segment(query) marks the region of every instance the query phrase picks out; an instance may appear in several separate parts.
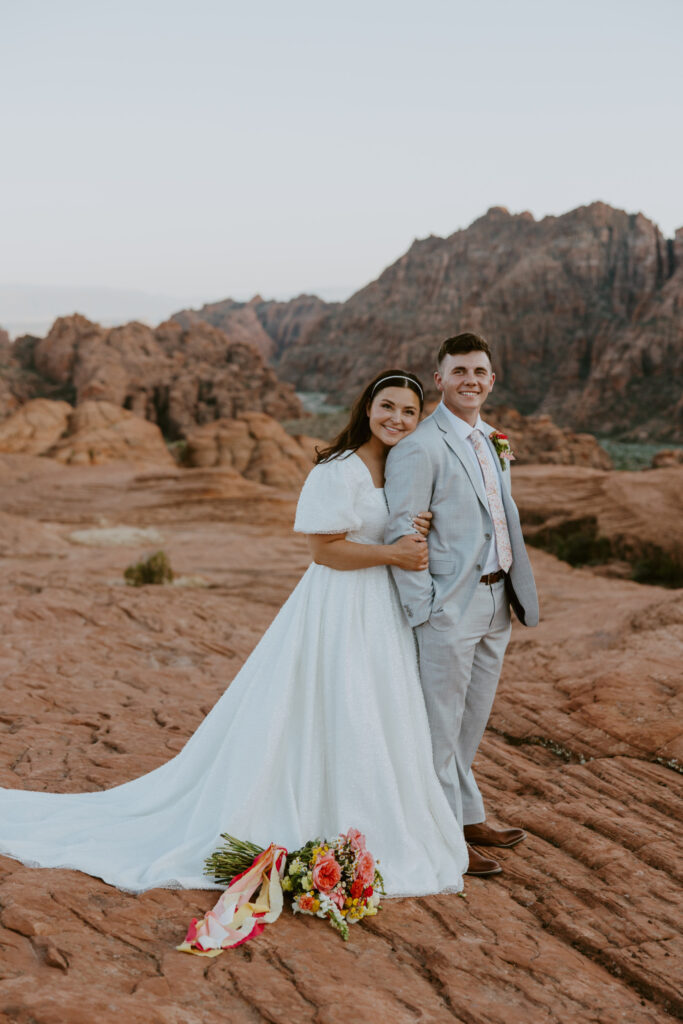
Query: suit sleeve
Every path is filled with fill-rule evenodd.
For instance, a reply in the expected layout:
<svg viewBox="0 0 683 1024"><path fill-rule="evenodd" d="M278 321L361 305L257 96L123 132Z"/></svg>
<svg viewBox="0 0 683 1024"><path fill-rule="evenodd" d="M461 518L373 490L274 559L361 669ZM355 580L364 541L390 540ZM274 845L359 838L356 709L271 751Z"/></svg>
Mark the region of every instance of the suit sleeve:
<svg viewBox="0 0 683 1024"><path fill-rule="evenodd" d="M389 451L385 472L385 493L389 510L389 518L385 534L385 543L392 543L400 537L409 533L415 532L412 520L417 512L428 510L431 505L434 473L430 458L424 449L412 438L406 438ZM434 597L434 584L429 571L406 571L392 565L391 569L406 616L412 627L420 625L430 617Z"/></svg>

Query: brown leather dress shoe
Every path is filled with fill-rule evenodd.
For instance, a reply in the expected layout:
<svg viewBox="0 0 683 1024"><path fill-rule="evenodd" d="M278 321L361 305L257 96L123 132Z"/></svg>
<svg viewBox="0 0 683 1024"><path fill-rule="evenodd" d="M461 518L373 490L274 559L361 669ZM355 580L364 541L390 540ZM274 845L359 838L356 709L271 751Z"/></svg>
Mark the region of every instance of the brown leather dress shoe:
<svg viewBox="0 0 683 1024"><path fill-rule="evenodd" d="M513 847L526 838L526 833L520 828L497 829L483 822L464 826L464 836L467 843L471 843L481 846L492 846L506 848Z"/></svg>
<svg viewBox="0 0 683 1024"><path fill-rule="evenodd" d="M503 872L500 866L494 859L485 857L471 846L467 844L469 859L468 869L465 873L470 875L481 876L489 876Z"/></svg>

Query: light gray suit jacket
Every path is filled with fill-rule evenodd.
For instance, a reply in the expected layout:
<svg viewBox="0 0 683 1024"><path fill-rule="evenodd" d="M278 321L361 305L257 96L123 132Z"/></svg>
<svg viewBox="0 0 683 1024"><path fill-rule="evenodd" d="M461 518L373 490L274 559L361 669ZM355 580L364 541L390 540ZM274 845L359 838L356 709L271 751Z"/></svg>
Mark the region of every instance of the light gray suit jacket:
<svg viewBox="0 0 683 1024"><path fill-rule="evenodd" d="M388 544L413 530L412 519L416 512L429 509L434 513L429 538L429 570L411 572L391 567L409 623L415 627L429 620L433 628L446 630L455 625L472 599L481 576L493 529L482 477L442 407L438 406L411 434L390 450L387 460L385 490L390 514L385 539ZM510 492L510 468L503 472L492 444L487 440L494 453L512 548L513 561L509 574L508 594L517 617L528 627L538 624L538 601L534 579L523 539L518 511ZM485 424L486 435L494 429Z"/></svg>

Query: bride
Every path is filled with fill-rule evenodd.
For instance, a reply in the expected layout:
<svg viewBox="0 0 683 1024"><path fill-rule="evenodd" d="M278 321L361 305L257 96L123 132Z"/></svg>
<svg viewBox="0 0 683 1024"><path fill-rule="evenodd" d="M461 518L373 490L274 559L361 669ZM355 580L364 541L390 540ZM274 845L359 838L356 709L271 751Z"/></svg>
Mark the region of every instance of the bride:
<svg viewBox="0 0 683 1024"><path fill-rule="evenodd" d="M427 567L427 543L409 522L405 536L389 546L382 542L388 513L383 490L386 452L417 426L424 400L419 379L401 370L389 370L371 382L355 404L349 423L334 443L322 451L300 494L294 529L307 535L314 560L232 683L177 756L149 774L108 790L75 795L0 789L0 852L32 866L72 868L92 874L125 891L140 892L152 888L220 888L202 873L205 858L218 846L223 831L266 847L272 841L293 849L316 837L331 838L353 826L366 834L369 849L380 861L388 895L401 896L460 890L469 859L462 834L435 774L413 638L389 576L390 563L415 572ZM429 523L422 519L415 525L425 533Z"/></svg>

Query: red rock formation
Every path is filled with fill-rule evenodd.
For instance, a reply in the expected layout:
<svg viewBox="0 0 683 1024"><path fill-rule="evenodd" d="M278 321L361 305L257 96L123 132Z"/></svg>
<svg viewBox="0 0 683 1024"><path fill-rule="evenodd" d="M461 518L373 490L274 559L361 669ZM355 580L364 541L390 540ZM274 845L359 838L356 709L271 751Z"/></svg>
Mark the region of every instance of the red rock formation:
<svg viewBox="0 0 683 1024"><path fill-rule="evenodd" d="M449 238L432 237L419 241L380 277L311 327L300 340L285 347L278 366L281 375L302 390L329 391L335 398L352 399L372 375L388 365L402 365L420 374L431 388L435 351L445 337L467 329L483 333L493 345L498 376L494 398L526 412L548 412L561 424L623 434L640 430L655 437L683 439L683 404L680 387L683 365L683 232L674 245L667 244L654 224L642 215L630 215L598 202L559 217L547 217L537 223L529 213L513 216L500 206Z"/></svg>
<svg viewBox="0 0 683 1024"><path fill-rule="evenodd" d="M67 435L45 453L60 462L70 464L100 464L115 461L126 461L134 465L143 463L158 466L174 466L175 462L169 451L157 426L110 402L87 400L70 412Z"/></svg>
<svg viewBox="0 0 683 1024"><path fill-rule="evenodd" d="M324 317L338 308L337 304L327 303L314 295L301 295L287 302L265 301L260 296L256 296L246 304L229 299L204 305L200 310L182 310L172 318L185 327L200 322L207 322L223 330L234 340L252 344L268 359L277 362L283 350L292 345L301 344Z"/></svg>
<svg viewBox="0 0 683 1024"><path fill-rule="evenodd" d="M675 970L681 950L677 851L682 811L675 758L681 758L678 694L683 623L682 593L595 576L532 550L543 610L541 626L529 632L515 626L490 724L477 757L477 774L493 821L525 826L529 838L513 850L500 850L503 873L494 880L467 878L464 899L454 895L388 901L377 917L353 930L347 945L324 922L288 913L255 940L212 961L176 953L188 922L213 906L215 893L162 890L131 896L75 871L31 869L0 857L0 1021L4 1024L215 1024L269 1021L273 1024L457 1022L472 1024L662 1024L683 1011ZM174 470L140 476L125 466L60 466L50 459L0 455L1 648L0 785L71 792L109 787L150 771L176 754L232 679L309 562L305 539L291 534L294 503L227 470ZM68 541L75 524L99 527L104 517L112 525L155 526L178 574L203 574L212 585L203 590L121 586L123 569L146 552L144 546L85 548ZM541 499L572 508L580 481L623 477L582 468L519 467L513 485L522 504L548 482ZM659 487L672 470L638 474L650 486L664 534L672 524ZM628 473L619 499L633 491ZM372 743L372 724L360 719Z"/></svg>
<svg viewBox="0 0 683 1024"><path fill-rule="evenodd" d="M658 452L653 456L652 463L652 468L664 468L668 466L675 466L683 464L683 449L665 449Z"/></svg>
<svg viewBox="0 0 683 1024"><path fill-rule="evenodd" d="M0 425L0 452L34 455L46 455L60 462L72 464L99 464L114 461L128 461L133 464L146 463L162 466L175 464L161 433L157 426L110 402L87 400L75 409L67 403L36 398L23 406Z"/></svg>
<svg viewBox="0 0 683 1024"><path fill-rule="evenodd" d="M248 410L260 410L279 417L296 416L302 409L290 385L281 383L252 345L233 341L218 329L199 322L186 329L171 320L153 330L137 322L107 330L77 314L57 320L45 339L23 338L14 344L12 372L23 388L21 399L45 390L51 397L67 397L76 404L93 399L120 405L153 422L171 439L182 437L194 425ZM11 389L17 390L13 376L9 382Z"/></svg>
<svg viewBox="0 0 683 1024"><path fill-rule="evenodd" d="M311 438L291 437L277 421L262 413L240 413L235 419L221 419L193 429L187 436L186 464L196 467L231 467L248 479L271 486L297 490L312 467L315 441Z"/></svg>
<svg viewBox="0 0 683 1024"><path fill-rule="evenodd" d="M526 417L513 409L501 406L483 414L501 432L508 434L517 465L532 463L574 465L606 470L612 469L612 460L592 434L578 434L566 428L558 427L548 415Z"/></svg>
<svg viewBox="0 0 683 1024"><path fill-rule="evenodd" d="M679 515L683 490L683 464L669 467L635 472L603 472L576 466L520 466L513 474L513 488L527 539L551 550L575 552L579 561L621 561L624 572L629 575L634 566L644 579L660 577L674 583L683 579L683 518Z"/></svg>
<svg viewBox="0 0 683 1024"><path fill-rule="evenodd" d="M69 403L44 399L35 399L22 406L0 424L0 451L4 452L37 455L42 454L50 449L68 429L69 417L73 410Z"/></svg>

